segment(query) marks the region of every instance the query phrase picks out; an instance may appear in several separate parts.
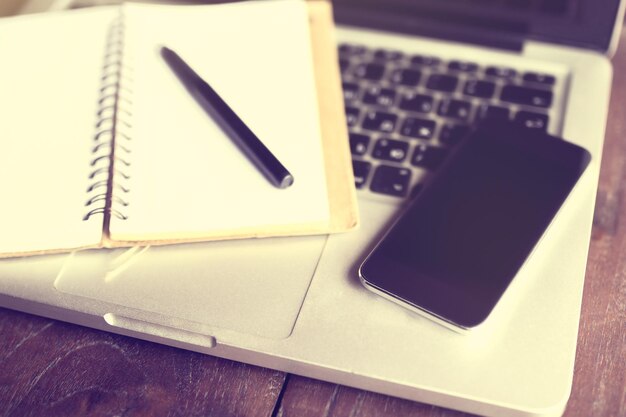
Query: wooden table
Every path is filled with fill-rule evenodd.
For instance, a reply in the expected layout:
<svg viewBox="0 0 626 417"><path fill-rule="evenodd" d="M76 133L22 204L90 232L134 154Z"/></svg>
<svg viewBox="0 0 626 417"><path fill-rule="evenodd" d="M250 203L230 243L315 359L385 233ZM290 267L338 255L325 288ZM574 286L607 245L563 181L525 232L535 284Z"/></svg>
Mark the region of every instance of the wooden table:
<svg viewBox="0 0 626 417"><path fill-rule="evenodd" d="M350 416L441 417L462 416L466 414L288 374L137 340L0 308L0 417L27 416L290 416ZM584 293L573 388L565 416L626 416L626 200L626 34L622 35L620 49L614 59L615 75Z"/></svg>

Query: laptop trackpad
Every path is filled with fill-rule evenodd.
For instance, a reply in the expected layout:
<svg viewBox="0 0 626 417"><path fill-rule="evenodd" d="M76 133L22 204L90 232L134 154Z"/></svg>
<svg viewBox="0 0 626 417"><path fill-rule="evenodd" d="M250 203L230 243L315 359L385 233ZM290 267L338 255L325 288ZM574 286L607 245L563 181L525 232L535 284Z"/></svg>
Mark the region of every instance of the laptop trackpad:
<svg viewBox="0 0 626 417"><path fill-rule="evenodd" d="M59 291L124 307L124 311L139 310L144 318L146 312L154 313L155 323L162 317L193 322L211 327L277 339L285 338L290 335L325 243L326 236L256 239L142 248L78 251L71 256L54 284Z"/></svg>

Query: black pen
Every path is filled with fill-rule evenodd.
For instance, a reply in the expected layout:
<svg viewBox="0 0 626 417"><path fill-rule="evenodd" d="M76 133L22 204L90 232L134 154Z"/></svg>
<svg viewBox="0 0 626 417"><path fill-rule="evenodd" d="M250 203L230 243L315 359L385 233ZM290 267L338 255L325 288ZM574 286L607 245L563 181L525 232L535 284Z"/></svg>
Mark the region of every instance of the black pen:
<svg viewBox="0 0 626 417"><path fill-rule="evenodd" d="M163 46L160 53L166 62L193 97L235 143L249 159L264 175L272 184L279 188L288 188L294 181L293 176L236 114L212 88L209 84L200 77L178 54L167 47Z"/></svg>

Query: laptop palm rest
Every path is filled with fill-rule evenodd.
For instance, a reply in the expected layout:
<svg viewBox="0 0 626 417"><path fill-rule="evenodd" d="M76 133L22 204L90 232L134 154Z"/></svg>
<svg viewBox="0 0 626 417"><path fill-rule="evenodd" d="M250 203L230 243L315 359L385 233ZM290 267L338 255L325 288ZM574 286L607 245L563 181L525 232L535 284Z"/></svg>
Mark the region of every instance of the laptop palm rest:
<svg viewBox="0 0 626 417"><path fill-rule="evenodd" d="M63 293L103 302L112 307L104 317L109 325L127 330L146 331L149 327L155 333L174 331L188 323L206 332L224 330L276 339L287 338L291 333L326 241L326 236L248 240L154 247L78 251L69 257L54 284L56 289Z"/></svg>

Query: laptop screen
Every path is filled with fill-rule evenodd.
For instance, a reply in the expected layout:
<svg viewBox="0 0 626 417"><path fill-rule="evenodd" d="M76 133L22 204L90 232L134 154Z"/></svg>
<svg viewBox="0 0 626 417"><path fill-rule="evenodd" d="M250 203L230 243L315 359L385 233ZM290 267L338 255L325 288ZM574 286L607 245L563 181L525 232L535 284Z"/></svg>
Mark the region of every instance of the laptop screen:
<svg viewBox="0 0 626 417"><path fill-rule="evenodd" d="M425 32L449 32L463 38L470 32L479 32L486 36L502 39L532 39L604 51L608 50L619 8L620 0L333 0L338 12L338 21L342 21L343 11L354 12L361 17L376 16L401 22L396 27L402 31L402 25L429 29L436 25L438 29Z"/></svg>

